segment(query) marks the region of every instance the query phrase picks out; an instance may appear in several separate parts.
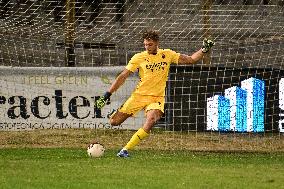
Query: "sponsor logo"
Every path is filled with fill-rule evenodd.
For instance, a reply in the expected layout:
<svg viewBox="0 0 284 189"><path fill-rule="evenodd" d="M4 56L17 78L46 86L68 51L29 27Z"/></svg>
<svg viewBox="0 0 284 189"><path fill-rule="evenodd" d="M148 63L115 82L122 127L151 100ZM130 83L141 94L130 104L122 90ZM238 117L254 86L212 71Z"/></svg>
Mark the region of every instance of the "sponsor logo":
<svg viewBox="0 0 284 189"><path fill-rule="evenodd" d="M159 63L147 64L146 67L146 69L153 71L152 72L161 70L165 70L166 66L167 66L167 62L161 62Z"/></svg>
<svg viewBox="0 0 284 189"><path fill-rule="evenodd" d="M70 116L76 119L84 119L89 117L96 118L102 118L101 110L96 108L94 104L95 100L99 99L99 96L92 97L88 99L87 97L81 96L76 96L69 99L63 95L62 90L55 90L53 96L42 96L44 95L34 97L28 105L27 98L23 96L12 96L8 97L4 96L0 96L0 106L6 105L7 109L3 112L11 119L15 119L20 118L27 119L33 116L39 119L45 119L50 117L52 113L52 108L54 112L57 119L64 119ZM66 101L67 99L67 107L63 107ZM109 100L106 105L110 104Z"/></svg>

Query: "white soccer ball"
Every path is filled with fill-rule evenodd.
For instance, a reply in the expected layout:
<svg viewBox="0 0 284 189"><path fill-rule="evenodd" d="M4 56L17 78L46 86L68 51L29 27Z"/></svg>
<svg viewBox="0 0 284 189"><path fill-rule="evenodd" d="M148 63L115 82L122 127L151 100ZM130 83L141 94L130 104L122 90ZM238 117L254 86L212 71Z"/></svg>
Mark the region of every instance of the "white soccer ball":
<svg viewBox="0 0 284 189"><path fill-rule="evenodd" d="M97 142L93 143L92 143L88 146L87 151L88 155L91 157L99 157L103 156L105 149L103 145Z"/></svg>

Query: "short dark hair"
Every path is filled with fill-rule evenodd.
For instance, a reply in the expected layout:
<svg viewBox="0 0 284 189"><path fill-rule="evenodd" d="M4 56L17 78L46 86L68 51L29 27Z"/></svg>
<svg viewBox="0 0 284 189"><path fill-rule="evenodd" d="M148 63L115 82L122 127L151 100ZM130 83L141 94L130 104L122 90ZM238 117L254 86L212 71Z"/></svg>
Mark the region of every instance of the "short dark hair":
<svg viewBox="0 0 284 189"><path fill-rule="evenodd" d="M144 32L143 35L143 39L150 39L155 41L159 41L159 32L155 30L148 30Z"/></svg>

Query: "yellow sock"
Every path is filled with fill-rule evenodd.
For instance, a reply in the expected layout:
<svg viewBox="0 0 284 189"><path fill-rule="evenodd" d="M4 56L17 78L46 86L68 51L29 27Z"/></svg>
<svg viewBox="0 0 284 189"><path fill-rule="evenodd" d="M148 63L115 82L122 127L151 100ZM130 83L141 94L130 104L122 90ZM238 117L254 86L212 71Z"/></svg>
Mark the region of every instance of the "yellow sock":
<svg viewBox="0 0 284 189"><path fill-rule="evenodd" d="M143 128L140 128L132 137L125 147L123 147L127 150L130 150L134 148L137 144L138 146L138 143L149 135L149 133L145 132Z"/></svg>

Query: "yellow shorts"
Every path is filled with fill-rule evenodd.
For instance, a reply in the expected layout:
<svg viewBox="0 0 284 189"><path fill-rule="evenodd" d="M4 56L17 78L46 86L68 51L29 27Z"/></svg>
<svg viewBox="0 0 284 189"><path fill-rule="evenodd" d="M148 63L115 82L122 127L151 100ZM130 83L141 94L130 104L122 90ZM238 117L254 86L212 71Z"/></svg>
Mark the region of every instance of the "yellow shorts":
<svg viewBox="0 0 284 189"><path fill-rule="evenodd" d="M156 109L161 110L164 114L164 109L165 97L148 96L133 94L130 97L118 110L120 112L132 115L134 115L144 108L145 112L145 113L150 110Z"/></svg>

